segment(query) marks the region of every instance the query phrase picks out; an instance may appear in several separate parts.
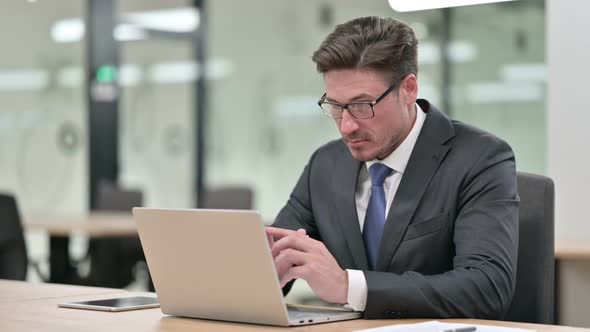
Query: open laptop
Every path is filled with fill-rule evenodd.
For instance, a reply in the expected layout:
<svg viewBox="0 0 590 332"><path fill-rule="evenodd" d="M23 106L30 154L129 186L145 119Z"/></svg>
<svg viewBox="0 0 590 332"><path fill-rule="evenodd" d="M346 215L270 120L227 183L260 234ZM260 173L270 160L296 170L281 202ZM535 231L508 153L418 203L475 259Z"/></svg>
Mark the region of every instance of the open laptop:
<svg viewBox="0 0 590 332"><path fill-rule="evenodd" d="M360 318L362 313L330 308L314 308L285 305L261 216L255 211L240 210L168 209L134 208L133 213L145 255L163 313L178 316L282 326L303 325Z"/></svg>

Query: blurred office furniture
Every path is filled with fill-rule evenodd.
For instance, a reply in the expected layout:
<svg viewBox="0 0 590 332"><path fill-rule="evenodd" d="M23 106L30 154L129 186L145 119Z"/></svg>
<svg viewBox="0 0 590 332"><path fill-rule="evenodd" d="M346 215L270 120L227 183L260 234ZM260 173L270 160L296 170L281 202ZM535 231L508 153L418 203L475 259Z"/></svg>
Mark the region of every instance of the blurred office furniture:
<svg viewBox="0 0 590 332"><path fill-rule="evenodd" d="M116 238L108 237L108 234L103 234L100 239L94 237L90 237L86 256L78 260L72 260L69 255L69 233L63 234L50 234L50 272L49 281L53 283L60 283L86 285L93 285L118 288L126 286L132 279L133 261L139 260L144 256L136 233L128 236L117 234ZM142 193L135 191L124 191L109 182L101 182L98 187L96 207L103 210L125 212L131 219L131 208L142 204ZM79 275L78 267L86 261L90 261L90 274L84 278ZM56 225L65 224L58 221Z"/></svg>
<svg viewBox="0 0 590 332"><path fill-rule="evenodd" d="M23 225L27 231L41 231L47 233L50 241L49 254L49 278L45 277L38 271L43 279L53 283L70 284L89 284L88 280L82 279L78 274L77 264L80 264L80 260L74 262L69 255L69 239L72 234L84 235L91 239L109 237L128 237L137 235L137 229L130 213L124 212L93 212L87 215L58 215L42 214L24 215L24 221Z"/></svg>
<svg viewBox="0 0 590 332"><path fill-rule="evenodd" d="M585 319L587 319L585 306L588 292L588 283L587 268L590 261L590 244L588 241L576 240L559 240L556 244L555 257L555 320L556 324L567 324L579 326L589 326Z"/></svg>
<svg viewBox="0 0 590 332"><path fill-rule="evenodd" d="M6 194L0 194L0 279L26 280L27 268L28 262L26 246L20 217L16 201L13 196Z"/></svg>
<svg viewBox="0 0 590 332"><path fill-rule="evenodd" d="M586 242L576 241L571 241L567 242L563 241L558 242L560 243L556 243L556 249L555 254L556 264L560 261L569 260L590 260L590 243ZM557 272L557 265L556 270Z"/></svg>
<svg viewBox="0 0 590 332"><path fill-rule="evenodd" d="M90 259L90 273L88 277L88 284L96 286L119 288L127 286L133 279L133 273L136 263L145 260L139 237L135 234L130 236L107 237L90 239L89 244L88 255ZM97 193L96 210L101 211L120 212L131 213L132 207L138 207L143 205L143 196L141 192L136 190L125 190L112 183L103 181L99 185Z"/></svg>
<svg viewBox="0 0 590 332"><path fill-rule="evenodd" d="M550 178L533 174L518 172L517 176L518 186L518 193L520 197L519 228L519 243L517 272L515 292L511 306L505 318L509 321L515 321L548 324L555 324L554 278L555 274L554 259L555 255L554 238L554 183Z"/></svg>
<svg viewBox="0 0 590 332"><path fill-rule="evenodd" d="M137 227L130 213L120 212L97 211L86 215L67 215L63 214L53 215L25 214L23 226L29 231L41 231L45 232L50 236L69 236L74 233L85 235L91 238L112 237L125 237L132 236L137 234Z"/></svg>
<svg viewBox="0 0 590 332"><path fill-rule="evenodd" d="M253 192L251 188L242 186L228 186L226 187L221 187L208 189L203 192L202 208L217 209L253 209Z"/></svg>
<svg viewBox="0 0 590 332"><path fill-rule="evenodd" d="M113 211L119 211L131 213L131 209L134 207L142 206L143 202L143 195L141 191L137 190L122 189L115 184L108 181L103 181L99 183L97 191L96 208L98 210Z"/></svg>
<svg viewBox="0 0 590 332"><path fill-rule="evenodd" d="M134 266L137 261L144 260L135 225L132 219L131 208L135 206L141 206L142 195L136 191L126 191L115 188L110 183L99 186L97 201L97 205L105 210L99 212L94 210L90 215L82 216L62 215L26 216L25 225L29 230L43 230L49 234L49 257L50 269L49 282L80 285L98 285L112 287L125 287L132 279ZM69 257L69 241L71 233L81 233L90 237L88 252L82 259L74 260ZM88 277L80 277L79 272L79 266L89 261L90 271Z"/></svg>

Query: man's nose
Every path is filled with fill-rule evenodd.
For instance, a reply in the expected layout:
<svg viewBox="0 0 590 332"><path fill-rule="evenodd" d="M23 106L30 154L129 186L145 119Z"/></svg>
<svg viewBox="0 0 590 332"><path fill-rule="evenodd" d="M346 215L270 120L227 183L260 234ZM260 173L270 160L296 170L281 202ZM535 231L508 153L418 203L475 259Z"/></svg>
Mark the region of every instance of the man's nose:
<svg viewBox="0 0 590 332"><path fill-rule="evenodd" d="M359 127L357 122L358 120L350 114L350 112L346 109L344 109L342 114L342 118L340 122L340 130L341 134L345 136L351 134L356 131Z"/></svg>

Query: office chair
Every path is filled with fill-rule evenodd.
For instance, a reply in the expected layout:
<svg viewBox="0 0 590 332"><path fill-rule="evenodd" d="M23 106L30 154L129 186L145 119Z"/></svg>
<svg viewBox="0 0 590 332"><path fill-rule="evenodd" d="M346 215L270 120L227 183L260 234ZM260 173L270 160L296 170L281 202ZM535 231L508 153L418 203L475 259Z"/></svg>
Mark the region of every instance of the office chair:
<svg viewBox="0 0 590 332"><path fill-rule="evenodd" d="M513 299L505 320L511 321L550 324L555 324L554 277L554 184L550 178L533 174L517 172L518 192L520 199L519 226L519 242L517 271L515 291Z"/></svg>
<svg viewBox="0 0 590 332"><path fill-rule="evenodd" d="M220 209L253 209L253 190L247 187L237 186L227 186L204 190L201 208Z"/></svg>
<svg viewBox="0 0 590 332"><path fill-rule="evenodd" d="M112 182L106 181L102 181L98 183L96 203L95 206L96 210L128 212L131 213L131 209L134 207L141 206L143 202L143 196L142 191L122 189Z"/></svg>
<svg viewBox="0 0 590 332"><path fill-rule="evenodd" d="M24 280L26 279L28 260L22 225L16 201L13 196L6 194L0 194L0 279Z"/></svg>
<svg viewBox="0 0 590 332"><path fill-rule="evenodd" d="M130 237L108 237L96 239L90 239L89 244L88 255L90 259L90 265L89 284L104 287L122 288L128 285L133 279L133 271L136 264L141 261L145 261L140 241L138 236ZM98 187L95 207L97 211L121 211L131 213L131 208L143 205L143 195L140 191L132 190L124 190L109 182L100 182Z"/></svg>

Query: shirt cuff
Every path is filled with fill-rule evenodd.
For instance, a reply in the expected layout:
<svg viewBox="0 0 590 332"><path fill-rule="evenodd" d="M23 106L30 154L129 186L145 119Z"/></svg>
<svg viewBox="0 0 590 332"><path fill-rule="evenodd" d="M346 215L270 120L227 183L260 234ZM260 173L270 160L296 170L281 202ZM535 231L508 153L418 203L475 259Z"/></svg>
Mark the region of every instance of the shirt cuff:
<svg viewBox="0 0 590 332"><path fill-rule="evenodd" d="M356 311L364 311L366 306L367 292L367 285L366 280L364 274L361 270L353 270L347 269L348 277L348 291L347 304L343 307Z"/></svg>

